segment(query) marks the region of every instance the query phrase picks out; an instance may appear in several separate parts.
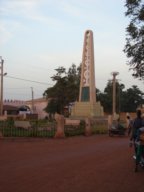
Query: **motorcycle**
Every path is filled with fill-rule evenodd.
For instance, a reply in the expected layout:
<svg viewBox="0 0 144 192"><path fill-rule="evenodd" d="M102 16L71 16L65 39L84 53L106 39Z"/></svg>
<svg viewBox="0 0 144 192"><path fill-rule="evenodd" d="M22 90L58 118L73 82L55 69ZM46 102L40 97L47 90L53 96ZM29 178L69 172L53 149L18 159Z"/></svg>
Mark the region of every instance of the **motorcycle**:
<svg viewBox="0 0 144 192"><path fill-rule="evenodd" d="M130 147L134 146L135 156L134 154L133 158L135 161L135 172L138 172L139 168L140 168L144 169L144 127L141 127L137 132L137 136L135 140L132 142L131 140Z"/></svg>
<svg viewBox="0 0 144 192"><path fill-rule="evenodd" d="M109 136L114 136L115 135L122 136L126 135L127 129L122 125L118 122L112 122L114 123L110 126L112 127L109 127L108 134L109 132Z"/></svg>
<svg viewBox="0 0 144 192"><path fill-rule="evenodd" d="M113 136L116 135L121 136L125 136L126 135L126 131L128 131L124 128L123 130L115 129L109 129L109 136Z"/></svg>
<svg viewBox="0 0 144 192"><path fill-rule="evenodd" d="M136 152L136 153L133 157L133 158L135 161L135 172L138 172L139 168L144 169L144 145L140 142L135 142Z"/></svg>

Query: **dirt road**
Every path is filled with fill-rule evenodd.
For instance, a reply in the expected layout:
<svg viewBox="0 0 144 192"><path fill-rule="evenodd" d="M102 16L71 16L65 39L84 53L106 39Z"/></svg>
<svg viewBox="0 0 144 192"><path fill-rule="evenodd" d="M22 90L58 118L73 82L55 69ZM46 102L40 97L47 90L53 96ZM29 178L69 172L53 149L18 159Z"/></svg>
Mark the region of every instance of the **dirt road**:
<svg viewBox="0 0 144 192"><path fill-rule="evenodd" d="M132 157L133 153L133 149L128 146L128 137L109 137L106 135L96 135L88 137L82 136L66 138L67 139L34 139L0 140L0 192L144 192L144 170L140 171L137 173L134 172L134 163Z"/></svg>

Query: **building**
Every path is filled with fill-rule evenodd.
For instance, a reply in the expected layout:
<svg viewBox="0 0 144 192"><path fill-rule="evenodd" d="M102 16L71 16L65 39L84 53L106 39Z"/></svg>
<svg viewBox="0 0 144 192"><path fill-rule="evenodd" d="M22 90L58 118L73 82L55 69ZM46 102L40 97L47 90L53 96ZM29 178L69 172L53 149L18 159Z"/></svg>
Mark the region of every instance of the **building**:
<svg viewBox="0 0 144 192"><path fill-rule="evenodd" d="M37 114L38 114L38 119L43 119L49 115L43 110L46 108L48 101L47 102L46 98L37 98L39 99L35 99L26 101L26 105L29 106L32 112L32 113Z"/></svg>
<svg viewBox="0 0 144 192"><path fill-rule="evenodd" d="M39 99L27 100L29 101L13 100L4 100L3 107L3 114L12 115L16 115L25 113L32 114L38 114L38 119L43 119L47 116L49 115L44 111L44 110L47 105L47 100L44 98L37 98ZM24 110L21 110L21 108L25 108L29 109L28 111Z"/></svg>

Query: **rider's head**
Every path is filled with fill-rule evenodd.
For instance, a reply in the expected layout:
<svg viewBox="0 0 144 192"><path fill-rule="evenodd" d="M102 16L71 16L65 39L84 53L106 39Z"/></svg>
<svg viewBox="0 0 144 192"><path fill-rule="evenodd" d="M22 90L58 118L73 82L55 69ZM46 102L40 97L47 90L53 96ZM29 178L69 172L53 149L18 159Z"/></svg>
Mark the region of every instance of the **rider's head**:
<svg viewBox="0 0 144 192"><path fill-rule="evenodd" d="M138 118L141 118L141 110L139 108L136 112Z"/></svg>

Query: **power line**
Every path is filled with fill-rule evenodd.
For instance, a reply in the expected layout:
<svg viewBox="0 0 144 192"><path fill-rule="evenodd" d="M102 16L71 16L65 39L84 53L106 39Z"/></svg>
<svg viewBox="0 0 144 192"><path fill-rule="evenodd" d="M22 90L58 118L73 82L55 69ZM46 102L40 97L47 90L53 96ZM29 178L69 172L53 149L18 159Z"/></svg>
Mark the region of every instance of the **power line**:
<svg viewBox="0 0 144 192"><path fill-rule="evenodd" d="M30 82L41 84L48 85L53 85L48 83L36 81L20 78L11 76L6 75L8 76L5 76L5 77L19 80Z"/></svg>

